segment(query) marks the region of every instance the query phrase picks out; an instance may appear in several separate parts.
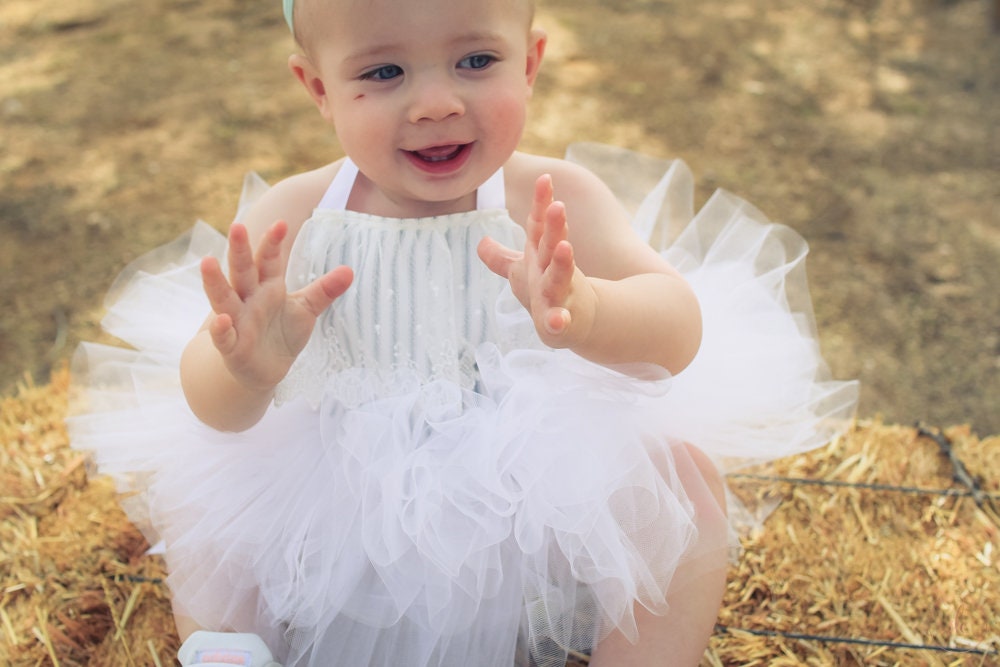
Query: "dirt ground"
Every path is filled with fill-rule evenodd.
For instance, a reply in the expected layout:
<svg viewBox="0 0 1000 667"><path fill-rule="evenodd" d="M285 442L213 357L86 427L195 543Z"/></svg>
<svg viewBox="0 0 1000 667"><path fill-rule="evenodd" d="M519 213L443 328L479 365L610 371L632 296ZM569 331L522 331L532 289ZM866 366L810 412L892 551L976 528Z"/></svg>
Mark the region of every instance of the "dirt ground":
<svg viewBox="0 0 1000 667"><path fill-rule="evenodd" d="M991 30L986 0L701 0L540 0L539 22L551 34L549 57L537 88L524 149L558 155L573 141L599 141L687 161L697 175L699 202L720 186L746 197L774 219L798 229L811 243L809 274L825 352L836 377L862 379L861 414L903 423L970 424L979 434L1000 433L1000 33ZM340 156L339 145L284 67L292 46L276 0L144 0L4 0L0 9L0 391L29 374L45 381L52 366L68 358L79 340L96 338L103 294L124 263L185 231L199 217L224 230L232 217L243 173L254 169L271 181Z"/></svg>

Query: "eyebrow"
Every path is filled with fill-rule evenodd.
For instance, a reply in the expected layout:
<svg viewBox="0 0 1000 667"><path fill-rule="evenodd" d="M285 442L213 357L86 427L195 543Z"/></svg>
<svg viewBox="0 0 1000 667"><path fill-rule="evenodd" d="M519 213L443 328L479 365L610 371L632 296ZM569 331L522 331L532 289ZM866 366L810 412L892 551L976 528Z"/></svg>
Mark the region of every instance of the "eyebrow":
<svg viewBox="0 0 1000 667"><path fill-rule="evenodd" d="M487 44L504 42L504 38L501 32L495 31L474 31L460 35L449 42L453 45L483 43ZM398 50L398 45L393 43L378 44L349 55L343 61L348 64L370 60Z"/></svg>

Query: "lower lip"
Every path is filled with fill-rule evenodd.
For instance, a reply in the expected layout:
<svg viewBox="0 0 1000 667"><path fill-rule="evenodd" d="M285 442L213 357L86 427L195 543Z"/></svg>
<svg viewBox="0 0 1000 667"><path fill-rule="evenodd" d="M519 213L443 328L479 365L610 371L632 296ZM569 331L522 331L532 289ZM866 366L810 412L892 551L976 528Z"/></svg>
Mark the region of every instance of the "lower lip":
<svg viewBox="0 0 1000 667"><path fill-rule="evenodd" d="M453 156L445 160L431 161L425 160L415 153L408 151L403 151L406 156L413 165L425 173L435 175L449 175L459 170L467 162L471 152L472 144L465 144L458 149Z"/></svg>

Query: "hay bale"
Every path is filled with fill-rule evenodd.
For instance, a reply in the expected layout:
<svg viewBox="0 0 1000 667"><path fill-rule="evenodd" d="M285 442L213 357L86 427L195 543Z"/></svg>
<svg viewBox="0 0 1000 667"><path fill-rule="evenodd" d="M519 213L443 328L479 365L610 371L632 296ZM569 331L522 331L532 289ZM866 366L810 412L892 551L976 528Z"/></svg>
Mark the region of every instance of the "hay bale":
<svg viewBox="0 0 1000 667"><path fill-rule="evenodd" d="M702 665L1000 665L998 654L956 654L791 637L805 635L936 645L992 651L1000 650L1000 521L988 498L980 507L972 497L910 493L853 486L825 486L733 476L730 486L748 504L778 504L763 528L743 539L744 554L731 571L719 623L729 629L713 636ZM50 384L39 388L26 381L13 396L0 399L0 662L13 667L45 665L173 665L177 644L161 558L145 554L148 544L118 508L112 485L103 478L88 478L86 458L69 448L64 423L69 375L65 368L55 373ZM911 428L871 421L860 423L841 439L820 450L748 472L757 475L934 489L953 489L952 467L935 442ZM986 494L1000 494L1000 437L979 439L962 426L946 431L956 453ZM746 631L780 633L765 637Z"/></svg>
<svg viewBox="0 0 1000 667"><path fill-rule="evenodd" d="M113 487L107 479L87 479L85 457L69 448L64 422L69 373L64 369L55 373L49 386L38 387L26 381L14 397L0 398L0 637L0 664L15 667L23 665L172 665L177 645L167 592L162 583L164 569L161 559L144 554L149 545L118 508Z"/></svg>
<svg viewBox="0 0 1000 667"><path fill-rule="evenodd" d="M1000 649L1000 546L998 516L988 501L980 508L971 497L854 486L819 486L789 482L773 483L734 476L730 485L758 502L777 492L780 502L762 530L744 539L745 554L731 572L720 624L756 630L960 648ZM937 443L912 428L874 422L859 423L848 435L822 449L773 464L766 475L929 490L954 490L950 461L940 453ZM1000 657L820 641L723 633L714 637L710 647L710 664L818 664L853 665L1000 664ZM955 451L988 495L1000 492L1000 438L978 439L964 426L946 431Z"/></svg>

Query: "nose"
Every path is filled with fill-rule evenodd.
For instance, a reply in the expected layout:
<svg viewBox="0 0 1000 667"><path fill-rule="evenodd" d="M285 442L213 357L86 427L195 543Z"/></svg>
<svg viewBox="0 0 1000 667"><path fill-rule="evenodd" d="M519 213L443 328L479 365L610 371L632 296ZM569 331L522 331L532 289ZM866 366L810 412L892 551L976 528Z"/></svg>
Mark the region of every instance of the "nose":
<svg viewBox="0 0 1000 667"><path fill-rule="evenodd" d="M422 121L440 121L452 116L459 116L465 113L465 104L459 90L456 82L445 76L429 75L414 82L408 113L410 122L416 123Z"/></svg>

